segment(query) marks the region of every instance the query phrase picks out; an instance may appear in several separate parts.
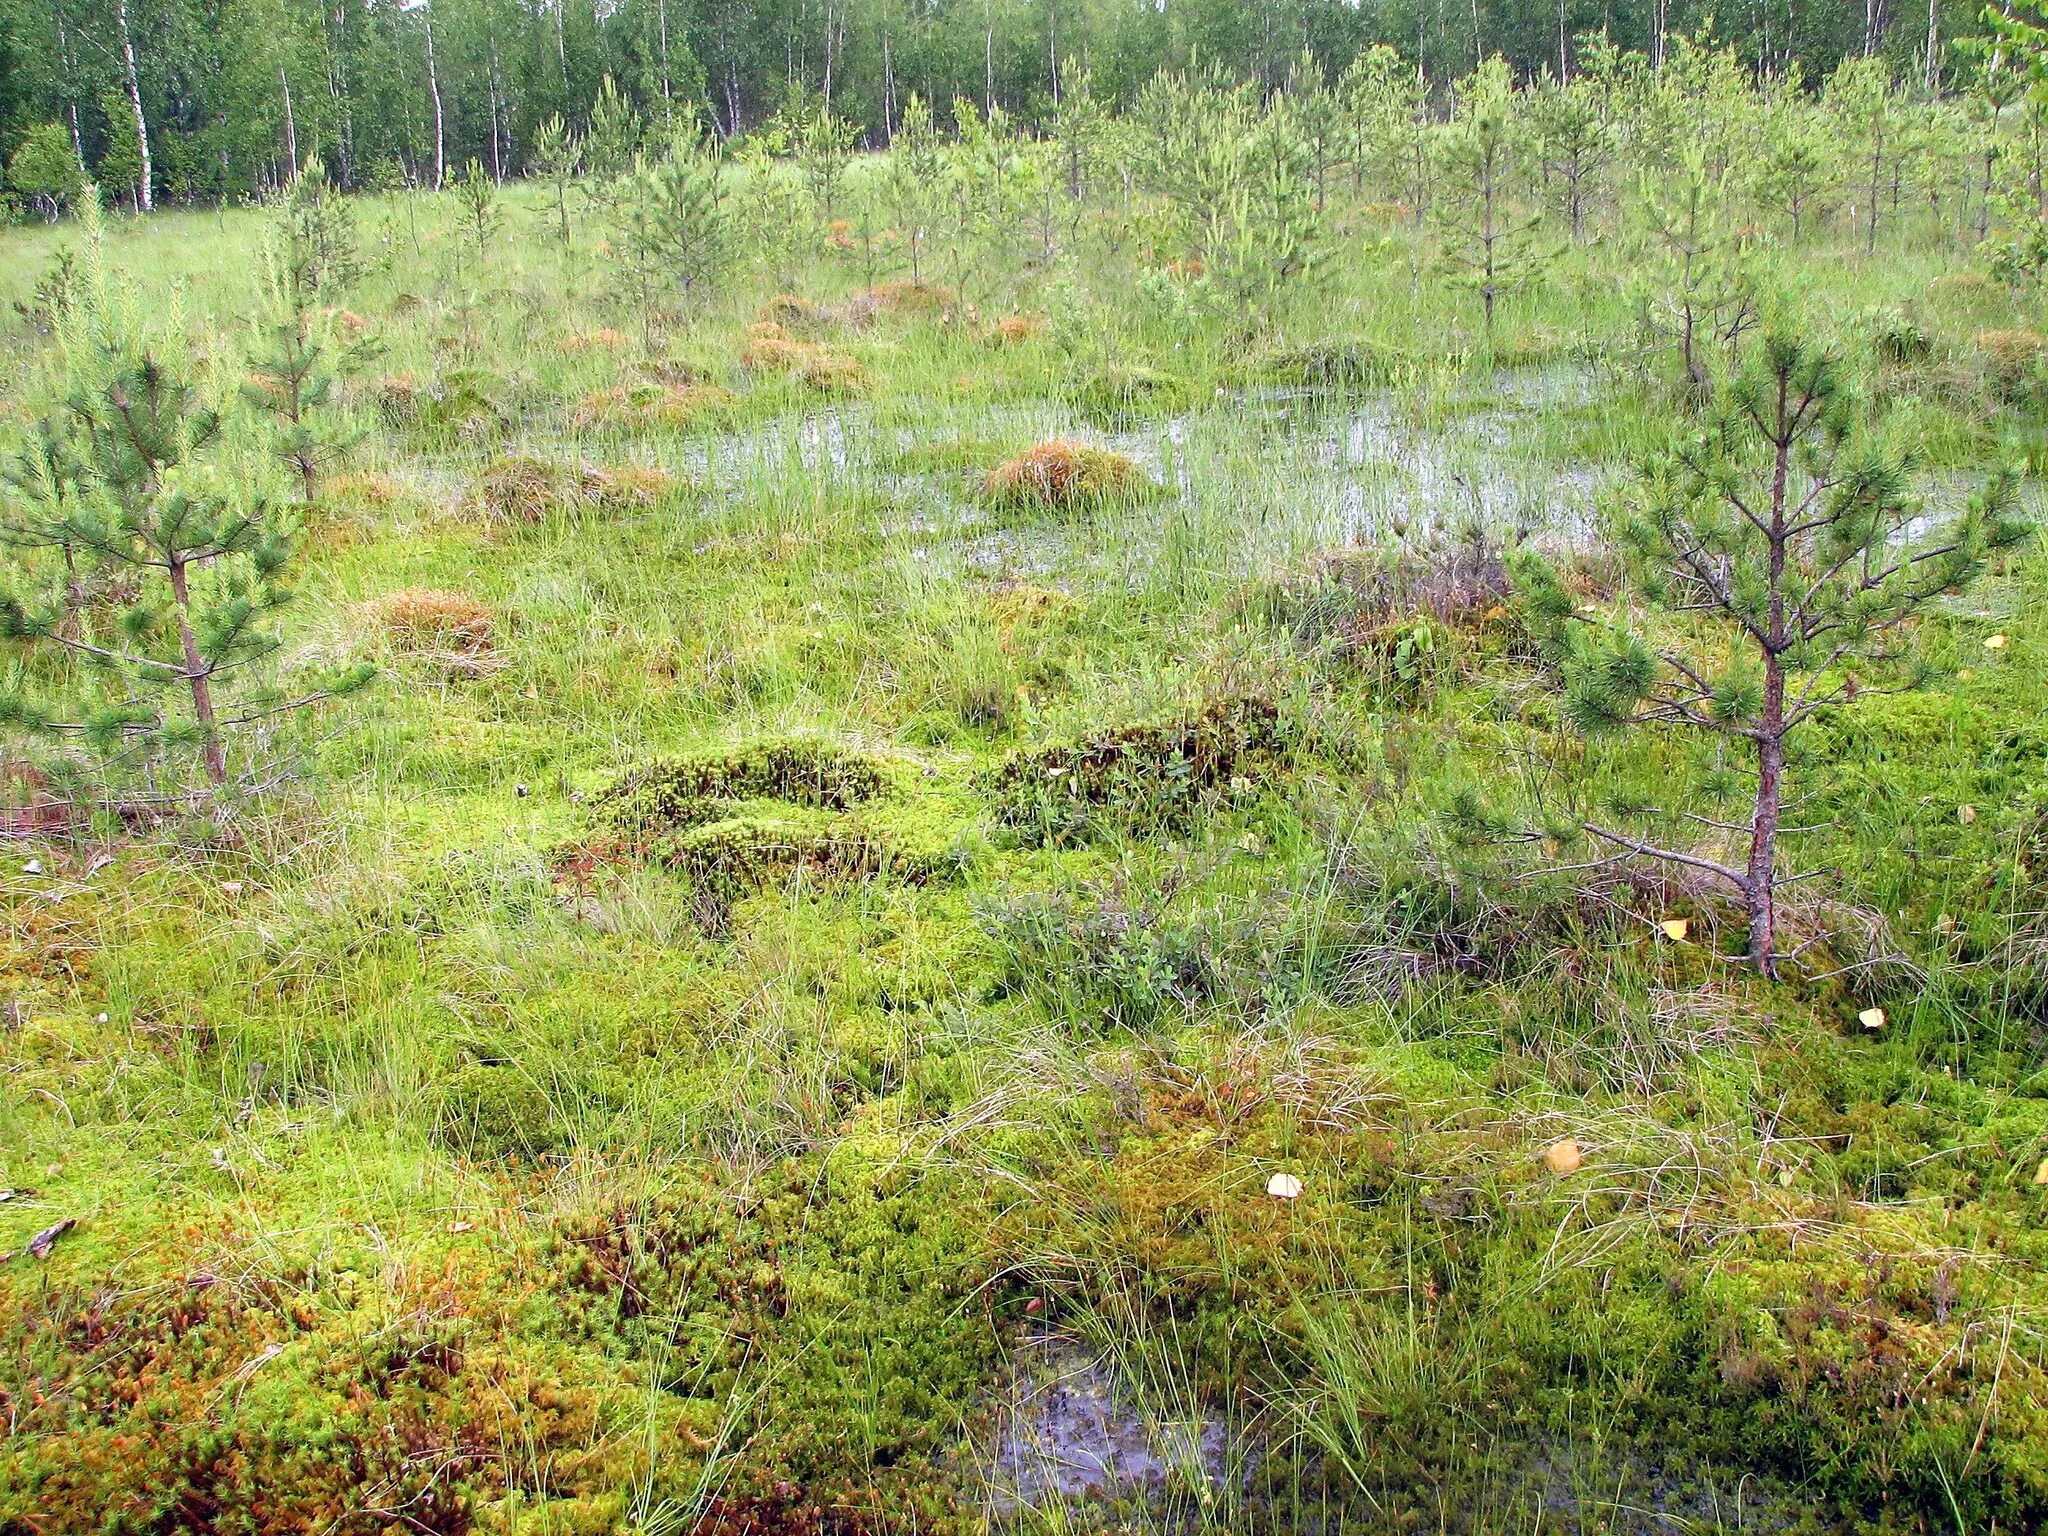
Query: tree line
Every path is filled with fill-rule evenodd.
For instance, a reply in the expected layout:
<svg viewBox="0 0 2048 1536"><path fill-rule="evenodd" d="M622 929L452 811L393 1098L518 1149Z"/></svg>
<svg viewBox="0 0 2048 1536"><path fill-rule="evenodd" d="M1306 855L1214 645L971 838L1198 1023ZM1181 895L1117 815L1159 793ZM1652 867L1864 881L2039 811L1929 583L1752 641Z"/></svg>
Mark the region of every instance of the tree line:
<svg viewBox="0 0 2048 1536"><path fill-rule="evenodd" d="M671 125L680 116L730 140L789 114L791 101L812 101L870 147L893 141L915 96L951 127L956 101L1036 126L1052 120L1080 72L1111 111L1127 108L1160 72L1212 68L1271 93L1298 74L1304 55L1333 79L1375 45L1392 45L1435 91L1495 56L1519 79L1570 80L1599 48L1636 52L1660 68L1679 39L1706 27L1753 76L1821 80L1847 59L1884 58L1895 77L1932 96L1954 89L1969 69L1968 42L1983 30L1978 0L1934 0L1907 13L1891 0L1561 0L1543 6L1497 0L887 0L0 0L0 156L20 201L87 178L142 208L263 196L316 156L337 185L352 190L405 184L439 186L473 159L499 180L532 171L551 122L586 133L610 83L639 118Z"/></svg>

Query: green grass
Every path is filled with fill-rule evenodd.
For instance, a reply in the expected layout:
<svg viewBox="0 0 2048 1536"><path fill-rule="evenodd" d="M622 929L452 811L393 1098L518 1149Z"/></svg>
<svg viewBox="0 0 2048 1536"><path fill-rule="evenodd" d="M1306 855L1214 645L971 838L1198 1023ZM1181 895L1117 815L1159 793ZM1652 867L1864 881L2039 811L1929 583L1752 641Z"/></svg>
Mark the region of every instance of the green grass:
<svg viewBox="0 0 2048 1536"><path fill-rule="evenodd" d="M175 830L7 850L0 1107L0 1251L73 1217L49 1258L0 1264L0 1530L608 1532L1153 1528L1533 1531L1648 1528L1652 1507L1708 1531L2022 1531L2048 1513L2048 1282L2041 815L2048 796L2043 568L2031 553L1919 627L1913 644L1970 674L1927 695L1867 701L1812 732L1800 764L1807 923L1884 938L1911 962L1869 966L1847 937L1798 980L1760 982L1713 894L1654 877L1596 885L1537 868L1574 859L1458 837L1462 788L1528 825L1567 803L1653 797L1719 816L1705 751L1662 736L1580 745L1503 615L1377 611L1318 560L1353 543L1431 551L1471 516L1581 549L1597 496L1677 415L1667 367L1642 353L1619 255L1596 245L1508 304L1490 351L1471 303L1387 231L1253 338L1141 299L1130 251L1077 247L1051 272L995 261L977 283L994 312L1048 314L1047 333L994 347L981 323L908 310L818 337L864 370L859 389L827 394L739 362L768 273L647 325L591 227L559 249L536 198L512 191L508 230L479 262L443 198L360 203L366 274L342 295L376 350L347 386L362 442L309 523L286 666L368 656L380 682L278 738L305 772L211 847ZM1856 346L1859 315L1910 306L1933 347L1873 384L1935 469L1973 474L2038 443L2037 406L2001 393L1978 333L2041 326L2037 297L1945 282L1966 255L1926 233L1864 261L1848 233L1774 255L1790 308ZM1014 1360L1046 1326L1084 1342L1167 1449L1155 1499L1002 1513L988 1483ZM175 292L219 383L239 366L262 214L117 220L110 259L156 302ZM1061 434L1129 455L1157 492L1004 515L978 494L996 464ZM493 615L493 664L464 673L394 654L365 605L404 587L466 594ZM672 476L643 501L555 497L530 521L481 515L476 480L510 456ZM729 395L702 418L577 428L579 401L683 366ZM603 793L636 768L704 762L674 830L621 840ZM1203 781L1184 724L1236 699L1269 700L1281 742ZM782 745L876 765L880 788L830 804L751 762ZM24 297L69 230L0 233L0 301ZM7 433L27 422L37 337L7 331ZM379 408L400 374L449 410L404 424ZM860 274L820 254L797 291L838 302ZM1224 1425L1220 1483L1187 1453L1193 1424ZM1586 1164L1558 1178L1539 1157L1569 1135Z"/></svg>

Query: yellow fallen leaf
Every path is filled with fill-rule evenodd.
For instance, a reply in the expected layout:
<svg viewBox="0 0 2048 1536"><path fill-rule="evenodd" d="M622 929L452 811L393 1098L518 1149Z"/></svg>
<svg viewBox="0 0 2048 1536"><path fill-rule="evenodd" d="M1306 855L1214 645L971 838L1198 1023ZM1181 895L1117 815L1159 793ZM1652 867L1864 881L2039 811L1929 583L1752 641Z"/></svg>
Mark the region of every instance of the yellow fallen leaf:
<svg viewBox="0 0 2048 1536"><path fill-rule="evenodd" d="M1957 678L1963 681L1967 681L1974 677L1974 670L1970 668L1960 668L1957 674Z"/></svg>
<svg viewBox="0 0 2048 1536"><path fill-rule="evenodd" d="M1883 1028L1887 1021L1886 1012L1880 1007L1871 1007L1861 1011L1857 1017L1866 1029L1875 1030Z"/></svg>
<svg viewBox="0 0 2048 1536"><path fill-rule="evenodd" d="M1986 638L1983 643L1986 650L1997 651L2006 647L2009 642L2008 637L2002 633L1992 635Z"/></svg>
<svg viewBox="0 0 2048 1536"><path fill-rule="evenodd" d="M1669 938L1675 941L1682 941L1687 937L1689 930L1689 923L1686 918L1664 919L1659 925L1661 931Z"/></svg>
<svg viewBox="0 0 2048 1536"><path fill-rule="evenodd" d="M2048 1158L2044 1158L2036 1171L2033 1182L2037 1185L2048 1185Z"/></svg>
<svg viewBox="0 0 2048 1536"><path fill-rule="evenodd" d="M1778 1181L1781 1187L1789 1188L1795 1180L1795 1170L1789 1166L1779 1170Z"/></svg>
<svg viewBox="0 0 2048 1536"><path fill-rule="evenodd" d="M1583 1154L1576 1138L1565 1138L1548 1147L1543 1155L1543 1163L1554 1175L1565 1176L1575 1172L1583 1165Z"/></svg>
<svg viewBox="0 0 2048 1536"><path fill-rule="evenodd" d="M1973 823L1977 818L1977 811L1974 805L1966 803L1959 806L1957 813L1959 820L1966 825Z"/></svg>
<svg viewBox="0 0 2048 1536"><path fill-rule="evenodd" d="M1266 1186L1266 1191L1269 1196L1284 1200L1293 1200L1301 1195L1303 1188L1300 1178L1290 1173L1281 1172L1271 1175Z"/></svg>

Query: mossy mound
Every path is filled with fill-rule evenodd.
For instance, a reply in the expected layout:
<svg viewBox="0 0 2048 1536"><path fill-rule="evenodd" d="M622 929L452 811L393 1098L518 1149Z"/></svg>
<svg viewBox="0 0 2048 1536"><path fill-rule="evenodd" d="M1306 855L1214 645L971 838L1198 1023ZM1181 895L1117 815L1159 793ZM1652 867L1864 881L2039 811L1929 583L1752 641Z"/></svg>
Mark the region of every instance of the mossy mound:
<svg viewBox="0 0 2048 1536"><path fill-rule="evenodd" d="M1268 383L1334 393L1364 392L1387 386L1412 360L1400 352L1369 341L1332 339L1276 350L1265 359L1258 372Z"/></svg>
<svg viewBox="0 0 2048 1536"><path fill-rule="evenodd" d="M914 795L880 759L823 742L774 741L730 753L674 760L636 770L596 797L594 838L568 856L572 868L620 862L650 864L687 877L692 886L694 915L709 930L726 927L733 904L754 890L803 874L834 882L885 879L921 884L960 867L959 836L969 813L926 792Z"/></svg>
<svg viewBox="0 0 2048 1536"><path fill-rule="evenodd" d="M725 820L735 802L767 800L832 812L843 812L881 793L887 783L884 768L876 758L822 742L772 741L727 754L692 757L654 763L631 772L596 798L599 811L611 828L629 836L650 837Z"/></svg>
<svg viewBox="0 0 2048 1536"><path fill-rule="evenodd" d="M785 376L815 392L829 394L852 394L864 389L870 381L864 365L853 355L795 338L778 322L760 322L750 328L749 339L740 354L740 363L753 374Z"/></svg>
<svg viewBox="0 0 2048 1536"><path fill-rule="evenodd" d="M1071 509L1131 496L1146 483L1135 463L1125 456L1067 438L1057 438L1039 444L993 468L984 479L983 494L994 505L1008 509Z"/></svg>
<svg viewBox="0 0 2048 1536"><path fill-rule="evenodd" d="M1295 755L1296 737L1272 700L1258 695L1216 699L1191 716L1163 723L1122 725L1070 744L1014 753L992 772L987 783L997 821L1031 840L1052 843L1078 841L1103 822L1141 831L1185 831L1207 807L1230 794L1246 794Z"/></svg>
<svg viewBox="0 0 2048 1536"><path fill-rule="evenodd" d="M854 882L892 876L911 884L922 884L933 872L917 859L893 859L890 848L855 828L833 826L771 813L745 814L690 828L655 840L646 848L649 860L690 880L693 913L702 927L715 932L727 927L733 905L753 891L803 878L831 882Z"/></svg>
<svg viewBox="0 0 2048 1536"><path fill-rule="evenodd" d="M435 1125L435 1139L451 1150L479 1160L543 1157L565 1151L570 1139L542 1085L516 1066L494 1063L472 1063L459 1069L440 1087Z"/></svg>
<svg viewBox="0 0 2048 1536"><path fill-rule="evenodd" d="M683 430L721 424L730 416L738 398L730 391L714 384L647 381L615 386L583 396L571 411L571 423L577 430L634 433Z"/></svg>
<svg viewBox="0 0 2048 1536"><path fill-rule="evenodd" d="M1090 420L1110 427L1122 427L1189 409L1195 400L1195 386L1187 379L1142 365L1110 363L1083 375L1069 386L1068 397L1075 409Z"/></svg>

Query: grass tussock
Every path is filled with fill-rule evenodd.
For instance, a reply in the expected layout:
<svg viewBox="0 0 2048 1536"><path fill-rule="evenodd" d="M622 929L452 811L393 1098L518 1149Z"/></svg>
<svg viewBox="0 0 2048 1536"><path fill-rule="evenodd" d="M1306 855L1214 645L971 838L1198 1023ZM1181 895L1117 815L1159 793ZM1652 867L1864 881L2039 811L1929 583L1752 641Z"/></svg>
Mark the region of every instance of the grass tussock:
<svg viewBox="0 0 2048 1536"><path fill-rule="evenodd" d="M792 337L786 329L774 322L760 322L750 328L748 340L739 353L742 366L755 374L788 377L811 391L823 394L849 394L861 392L870 382L867 368L851 354Z"/></svg>
<svg viewBox="0 0 2048 1536"><path fill-rule="evenodd" d="M519 527L535 527L553 516L573 516L589 511L643 510L655 505L674 492L676 480L664 470L643 466L596 466L555 462L526 455L512 455L494 461L477 476L468 501L488 523Z"/></svg>
<svg viewBox="0 0 2048 1536"><path fill-rule="evenodd" d="M462 592L422 588L408 588L381 595L365 608L393 651L407 659L424 662L460 675L478 676L504 665L497 646L498 628L496 616L486 604Z"/></svg>
<svg viewBox="0 0 2048 1536"><path fill-rule="evenodd" d="M718 385L698 382L677 383L648 381L614 386L587 394L578 400L570 415L571 426L581 431L625 433L639 435L686 431L720 424L729 418L738 397Z"/></svg>
<svg viewBox="0 0 2048 1536"><path fill-rule="evenodd" d="M1039 444L990 470L983 480L983 495L993 504L1006 509L1074 510L1133 495L1145 482L1136 464L1125 456L1069 438L1056 438Z"/></svg>

